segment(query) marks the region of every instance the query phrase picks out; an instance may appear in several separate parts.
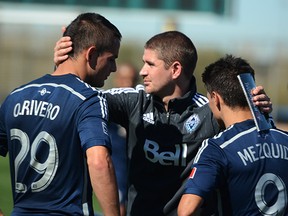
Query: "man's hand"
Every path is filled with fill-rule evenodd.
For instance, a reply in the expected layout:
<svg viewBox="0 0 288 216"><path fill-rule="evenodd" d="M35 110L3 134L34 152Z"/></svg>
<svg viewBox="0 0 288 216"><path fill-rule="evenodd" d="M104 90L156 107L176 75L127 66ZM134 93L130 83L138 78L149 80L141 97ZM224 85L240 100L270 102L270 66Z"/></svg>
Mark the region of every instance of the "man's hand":
<svg viewBox="0 0 288 216"><path fill-rule="evenodd" d="M252 90L253 100L254 104L259 107L260 110L265 113L271 113L273 109L272 108L272 103L270 99L266 94L264 90L263 86L257 86L256 88Z"/></svg>
<svg viewBox="0 0 288 216"><path fill-rule="evenodd" d="M57 66L67 59L68 58L68 54L72 49L72 42L70 37L66 36L67 37L61 37L60 40L57 41L55 46L54 49L54 62L56 66Z"/></svg>

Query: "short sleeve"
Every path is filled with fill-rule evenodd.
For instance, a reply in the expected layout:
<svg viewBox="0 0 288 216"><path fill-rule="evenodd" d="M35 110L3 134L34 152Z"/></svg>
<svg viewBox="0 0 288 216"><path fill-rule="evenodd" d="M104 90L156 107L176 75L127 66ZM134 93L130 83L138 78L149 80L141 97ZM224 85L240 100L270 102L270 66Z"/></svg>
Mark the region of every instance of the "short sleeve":
<svg viewBox="0 0 288 216"><path fill-rule="evenodd" d="M194 194L203 197L204 199L208 197L210 193L216 189L219 185L223 172L226 162L226 158L222 149L211 141L208 141L212 139L208 139L203 141L202 145L197 154L195 158L191 173L185 187L184 194Z"/></svg>
<svg viewBox="0 0 288 216"><path fill-rule="evenodd" d="M79 110L78 115L78 129L79 135L81 142L82 147L84 151L93 146L106 146L111 152L111 145L110 138L108 133L108 129L107 122L108 116L107 103L105 98L96 94L95 96L91 97L83 102Z"/></svg>

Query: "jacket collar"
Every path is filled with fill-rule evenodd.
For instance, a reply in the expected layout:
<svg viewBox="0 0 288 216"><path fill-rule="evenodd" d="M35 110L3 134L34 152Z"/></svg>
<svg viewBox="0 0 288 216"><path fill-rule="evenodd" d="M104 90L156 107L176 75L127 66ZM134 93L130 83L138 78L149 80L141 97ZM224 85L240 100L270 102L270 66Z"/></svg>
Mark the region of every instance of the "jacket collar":
<svg viewBox="0 0 288 216"><path fill-rule="evenodd" d="M196 93L197 88L196 85L196 80L194 76L193 76L191 80L189 89L182 97L174 98L169 101L168 108L169 110L180 111L180 112L186 109L187 107L188 106L194 103L192 99ZM156 96L152 96L154 103L154 105L158 106L161 105L161 107L164 107L162 100L158 97Z"/></svg>

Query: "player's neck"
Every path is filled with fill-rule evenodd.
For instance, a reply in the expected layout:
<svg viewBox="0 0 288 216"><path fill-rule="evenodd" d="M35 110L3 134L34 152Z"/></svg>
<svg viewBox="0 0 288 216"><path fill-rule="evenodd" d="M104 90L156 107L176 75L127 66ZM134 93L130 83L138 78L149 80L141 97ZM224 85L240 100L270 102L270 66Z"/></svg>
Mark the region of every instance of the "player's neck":
<svg viewBox="0 0 288 216"><path fill-rule="evenodd" d="M250 112L249 108L244 108L246 109L240 108L233 108L235 109L231 109L223 110L222 114L223 112L222 118L226 128L236 123L239 123L245 121L249 119L253 119L252 113Z"/></svg>
<svg viewBox="0 0 288 216"><path fill-rule="evenodd" d="M73 74L81 78L82 79L81 75L79 71L79 67L78 69L77 64L69 59L67 60L58 66L56 70L52 73L53 76L69 74Z"/></svg>

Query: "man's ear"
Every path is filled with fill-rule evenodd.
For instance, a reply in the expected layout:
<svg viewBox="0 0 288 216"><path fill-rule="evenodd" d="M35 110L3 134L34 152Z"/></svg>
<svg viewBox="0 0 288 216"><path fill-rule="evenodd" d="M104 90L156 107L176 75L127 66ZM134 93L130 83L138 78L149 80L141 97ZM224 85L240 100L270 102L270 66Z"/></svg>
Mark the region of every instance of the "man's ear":
<svg viewBox="0 0 288 216"><path fill-rule="evenodd" d="M221 96L216 92L213 92L215 96L215 104L218 110L221 111L221 105L223 100Z"/></svg>
<svg viewBox="0 0 288 216"><path fill-rule="evenodd" d="M211 100L213 100L213 102L219 111L221 110L221 102L222 98L221 97L217 92L213 91L210 93Z"/></svg>
<svg viewBox="0 0 288 216"><path fill-rule="evenodd" d="M182 66L179 61L175 61L171 66L172 71L172 75L173 79L175 79L179 77L181 73L182 70Z"/></svg>
<svg viewBox="0 0 288 216"><path fill-rule="evenodd" d="M88 48L86 55L86 58L88 62L90 67L94 70L96 69L97 61L99 54L97 51L97 50L95 46L91 46L93 47Z"/></svg>

